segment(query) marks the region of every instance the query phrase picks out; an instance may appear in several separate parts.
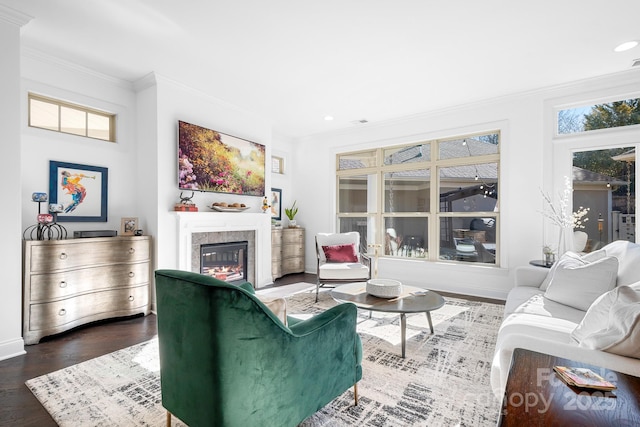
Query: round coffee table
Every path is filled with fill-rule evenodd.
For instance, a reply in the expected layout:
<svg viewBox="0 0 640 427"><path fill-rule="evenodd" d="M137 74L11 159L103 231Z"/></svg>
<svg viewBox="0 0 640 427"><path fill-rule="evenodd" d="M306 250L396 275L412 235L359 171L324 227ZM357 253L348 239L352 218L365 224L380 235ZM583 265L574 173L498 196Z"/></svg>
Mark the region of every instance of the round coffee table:
<svg viewBox="0 0 640 427"><path fill-rule="evenodd" d="M366 292L366 282L358 282L344 285L335 288L331 291L331 295L337 302L348 302L352 303L361 309L373 311L392 313L399 313L401 322L401 336L402 358L405 358L406 334L406 313L418 313L425 312L429 324L431 335L434 331L430 312L441 308L445 303L444 298L435 292L411 286L403 285L402 290L402 294L398 297L389 299L376 297L371 295Z"/></svg>

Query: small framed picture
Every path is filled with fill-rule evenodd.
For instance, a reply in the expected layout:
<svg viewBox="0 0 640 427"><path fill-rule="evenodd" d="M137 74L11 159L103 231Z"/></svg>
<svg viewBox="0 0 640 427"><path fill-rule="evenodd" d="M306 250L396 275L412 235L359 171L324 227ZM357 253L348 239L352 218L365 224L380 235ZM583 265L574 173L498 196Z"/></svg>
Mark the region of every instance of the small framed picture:
<svg viewBox="0 0 640 427"><path fill-rule="evenodd" d="M121 220L121 227L120 234L126 236L133 236L138 228L138 217L123 217Z"/></svg>
<svg viewBox="0 0 640 427"><path fill-rule="evenodd" d="M282 212L281 200L282 198L282 190L277 188L271 188L271 218L278 221L281 220Z"/></svg>

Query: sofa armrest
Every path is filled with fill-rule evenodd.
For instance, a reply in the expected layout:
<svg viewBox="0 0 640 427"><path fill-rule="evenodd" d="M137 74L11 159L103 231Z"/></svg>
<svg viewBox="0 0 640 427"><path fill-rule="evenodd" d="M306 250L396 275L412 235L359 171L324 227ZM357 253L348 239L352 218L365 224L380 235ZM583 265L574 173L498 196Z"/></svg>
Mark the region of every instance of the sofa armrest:
<svg viewBox="0 0 640 427"><path fill-rule="evenodd" d="M530 266L520 266L515 269L515 281L514 286L526 286L539 288L549 272L549 268Z"/></svg>
<svg viewBox="0 0 640 427"><path fill-rule="evenodd" d="M357 312L355 305L351 304L340 304L308 319L290 325L290 329L293 334L297 336L302 336L311 334L315 331L324 327L340 318L346 317L346 319L352 318L353 324L356 324Z"/></svg>

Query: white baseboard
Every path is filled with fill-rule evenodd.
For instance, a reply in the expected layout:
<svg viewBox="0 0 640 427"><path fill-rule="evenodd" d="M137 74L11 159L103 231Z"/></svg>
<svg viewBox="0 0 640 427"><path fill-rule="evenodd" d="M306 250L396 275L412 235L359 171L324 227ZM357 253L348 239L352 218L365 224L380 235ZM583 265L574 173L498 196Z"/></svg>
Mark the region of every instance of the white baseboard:
<svg viewBox="0 0 640 427"><path fill-rule="evenodd" d="M21 355L27 353L24 349L24 341L21 336L20 338L12 340L7 341L0 343L0 361Z"/></svg>

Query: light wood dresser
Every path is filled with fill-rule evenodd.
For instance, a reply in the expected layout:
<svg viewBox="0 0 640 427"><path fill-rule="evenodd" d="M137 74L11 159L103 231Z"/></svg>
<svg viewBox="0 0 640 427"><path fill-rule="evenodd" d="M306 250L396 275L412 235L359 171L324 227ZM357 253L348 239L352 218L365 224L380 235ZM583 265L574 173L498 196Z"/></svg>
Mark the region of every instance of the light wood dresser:
<svg viewBox="0 0 640 427"><path fill-rule="evenodd" d="M304 272L305 260L305 232L303 228L283 228L279 229L275 228L272 231L272 273L273 279L283 276L287 274Z"/></svg>
<svg viewBox="0 0 640 427"><path fill-rule="evenodd" d="M23 241L23 337L26 345L38 343L42 337L62 332L93 321L142 313L146 316L150 311L151 236L123 236L115 237L38 241Z"/></svg>

